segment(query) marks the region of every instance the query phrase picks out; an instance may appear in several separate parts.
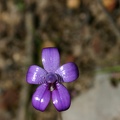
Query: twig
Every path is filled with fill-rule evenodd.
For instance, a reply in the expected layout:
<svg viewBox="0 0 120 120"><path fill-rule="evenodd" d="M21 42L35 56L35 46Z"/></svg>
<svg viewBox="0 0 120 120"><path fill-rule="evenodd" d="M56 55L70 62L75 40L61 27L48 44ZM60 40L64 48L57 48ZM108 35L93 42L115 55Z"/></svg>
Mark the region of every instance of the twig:
<svg viewBox="0 0 120 120"><path fill-rule="evenodd" d="M102 0L97 0L99 4L102 9L103 13L105 14L108 19L107 19L111 27L111 28L119 41L120 39L120 33L119 29L112 18L108 11L106 10L101 1Z"/></svg>
<svg viewBox="0 0 120 120"><path fill-rule="evenodd" d="M26 51L25 49L26 53L26 58L25 65L30 65L32 62L33 44L32 45L33 35L33 30L32 17L32 13L28 12L27 12L25 16L25 18L26 32L27 32L25 40L26 40L25 46L26 44ZM28 100L29 90L30 92L29 87L27 83L26 85L25 78L23 78L22 85L21 94L20 92L20 97L18 116L17 115L18 119L16 120L24 120L28 119L26 117L26 107Z"/></svg>

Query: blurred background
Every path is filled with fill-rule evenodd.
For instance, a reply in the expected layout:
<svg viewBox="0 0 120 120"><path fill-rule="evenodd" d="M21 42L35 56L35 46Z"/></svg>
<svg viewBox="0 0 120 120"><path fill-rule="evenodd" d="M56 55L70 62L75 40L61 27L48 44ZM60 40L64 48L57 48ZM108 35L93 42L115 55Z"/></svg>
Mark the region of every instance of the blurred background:
<svg viewBox="0 0 120 120"><path fill-rule="evenodd" d="M120 0L0 0L0 120L70 120L120 120L120 50ZM31 104L31 97L37 86L35 85L27 85L25 78L28 67L33 64L41 65L41 50L45 47L56 47L59 49L61 56L61 64L68 62L74 62L78 65L80 72L80 76L75 82L71 83L64 84L68 89L71 95L72 100L72 104L69 111L58 113L51 102L45 112L41 112L34 109Z"/></svg>

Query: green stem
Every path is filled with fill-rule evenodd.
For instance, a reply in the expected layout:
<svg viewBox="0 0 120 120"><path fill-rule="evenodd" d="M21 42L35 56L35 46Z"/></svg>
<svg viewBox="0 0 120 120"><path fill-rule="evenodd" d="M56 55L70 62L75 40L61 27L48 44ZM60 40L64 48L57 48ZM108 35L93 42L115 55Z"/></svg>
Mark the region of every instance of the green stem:
<svg viewBox="0 0 120 120"><path fill-rule="evenodd" d="M112 66L99 69L94 72L101 73L105 73L116 72L120 72L120 66L119 65L117 66Z"/></svg>

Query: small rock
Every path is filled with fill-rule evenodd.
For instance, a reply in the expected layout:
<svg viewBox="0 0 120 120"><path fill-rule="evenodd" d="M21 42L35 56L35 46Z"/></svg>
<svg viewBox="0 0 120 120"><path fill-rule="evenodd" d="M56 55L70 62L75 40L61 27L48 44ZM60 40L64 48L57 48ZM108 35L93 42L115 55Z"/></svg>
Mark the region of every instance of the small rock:
<svg viewBox="0 0 120 120"><path fill-rule="evenodd" d="M106 74L104 75L96 75L95 80L95 84L93 88L92 88L87 92L81 95L80 95L73 100L71 105L70 109L62 113L63 120L113 120L113 119L118 117L120 113L120 86L119 86L116 88L111 85L110 80L111 75Z"/></svg>

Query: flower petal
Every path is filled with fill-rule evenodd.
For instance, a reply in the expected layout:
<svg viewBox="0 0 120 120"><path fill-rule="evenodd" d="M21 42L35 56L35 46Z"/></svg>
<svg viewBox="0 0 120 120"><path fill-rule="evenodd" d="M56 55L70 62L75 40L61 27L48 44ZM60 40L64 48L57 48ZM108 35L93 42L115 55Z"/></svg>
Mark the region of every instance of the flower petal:
<svg viewBox="0 0 120 120"><path fill-rule="evenodd" d="M38 87L33 95L32 100L32 104L35 109L42 111L44 111L48 105L50 100L50 94L51 94L47 84L42 84L42 85Z"/></svg>
<svg viewBox="0 0 120 120"><path fill-rule="evenodd" d="M45 70L40 67L36 65L31 65L33 66L30 66L27 73L26 80L29 84L40 84L44 82L44 80L45 82L44 77L47 73Z"/></svg>
<svg viewBox="0 0 120 120"><path fill-rule="evenodd" d="M44 48L42 52L42 61L44 68L47 72L55 72L55 70L57 70L59 66L60 58L59 53L57 48L51 48L53 47L49 48Z"/></svg>
<svg viewBox="0 0 120 120"><path fill-rule="evenodd" d="M78 67L76 66L77 65L71 62L63 65L58 69L57 69L55 73L59 74L63 79L64 82L71 82L78 78L79 74Z"/></svg>
<svg viewBox="0 0 120 120"><path fill-rule="evenodd" d="M68 91L62 84L58 83L56 85L56 90L55 88L52 92L52 97L53 103L57 110L59 111L63 111L67 110L70 106L71 102L71 99Z"/></svg>

